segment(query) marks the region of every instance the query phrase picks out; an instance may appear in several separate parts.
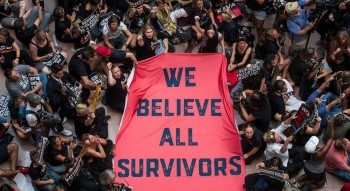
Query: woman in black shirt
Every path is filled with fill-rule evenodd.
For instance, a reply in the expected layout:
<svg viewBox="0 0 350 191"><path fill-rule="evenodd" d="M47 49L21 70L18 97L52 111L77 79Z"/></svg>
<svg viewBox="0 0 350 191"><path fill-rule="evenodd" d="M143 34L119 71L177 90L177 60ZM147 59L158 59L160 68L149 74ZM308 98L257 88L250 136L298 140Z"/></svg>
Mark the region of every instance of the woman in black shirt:
<svg viewBox="0 0 350 191"><path fill-rule="evenodd" d="M266 144L264 143L261 131L255 129L254 125L249 123L243 125L242 131L240 131L241 137L241 142L243 153L243 157L245 161L245 164L249 164L256 159L259 158L264 151L266 147Z"/></svg>
<svg viewBox="0 0 350 191"><path fill-rule="evenodd" d="M146 24L142 29L142 34L137 37L136 54L137 61L138 60L143 60L164 52L164 53L168 52L168 39L161 34L160 32L158 37L157 34L152 25Z"/></svg>
<svg viewBox="0 0 350 191"><path fill-rule="evenodd" d="M71 34L71 22L67 17L64 9L62 8L64 7L56 7L54 11L54 15L57 19L55 22L55 35L57 39L58 40L62 42L67 43L74 42L74 40Z"/></svg>
<svg viewBox="0 0 350 191"><path fill-rule="evenodd" d="M203 38L201 47L199 49L198 53L216 53L218 52L217 49L219 42L222 50L222 53L225 54L224 47L224 41L222 35L213 28L215 27L211 24L205 31L204 37Z"/></svg>

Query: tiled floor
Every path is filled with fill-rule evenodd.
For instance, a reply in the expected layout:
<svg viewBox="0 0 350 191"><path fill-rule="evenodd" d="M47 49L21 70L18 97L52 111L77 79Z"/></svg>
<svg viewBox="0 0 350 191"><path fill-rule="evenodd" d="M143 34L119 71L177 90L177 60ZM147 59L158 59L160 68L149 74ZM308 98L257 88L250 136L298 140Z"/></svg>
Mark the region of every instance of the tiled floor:
<svg viewBox="0 0 350 191"><path fill-rule="evenodd" d="M119 128L120 121L122 116L121 113L114 111L107 107L106 109L107 113L113 116L109 122L109 138L114 141L117 132ZM28 166L30 165L29 155L29 151L35 148L31 145L16 139L14 140L20 145L19 165ZM336 191L340 189L344 182L340 180L331 175L327 174L328 184L321 190L326 191ZM68 44L57 42L62 47L64 51L68 53L68 58L70 58L73 53L73 48L72 44ZM3 74L0 74L0 90L3 94L7 95L7 92L3 82L4 82L4 78ZM23 185L22 190L29 191L33 190L30 184L30 179L27 175L25 183ZM46 0L46 10L53 10L56 5L54 0ZM255 164L259 161L255 161L252 165L247 166L246 171L247 174L255 172ZM314 45L318 38L318 34L312 34L310 42L310 45ZM186 44L181 44L176 46L177 51L184 52L185 48L186 48ZM67 121L69 122L65 124L65 128L73 130L73 126L72 121ZM237 113L236 112L237 125L243 122ZM273 17L269 17L266 24L268 27L272 20L273 22ZM51 29L50 33L53 34L54 27L54 23L51 23L50 28ZM4 164L0 166L6 168L9 164ZM0 178L0 183L8 180ZM192 51L195 52L198 50L198 46ZM25 0L29 3L32 1Z"/></svg>

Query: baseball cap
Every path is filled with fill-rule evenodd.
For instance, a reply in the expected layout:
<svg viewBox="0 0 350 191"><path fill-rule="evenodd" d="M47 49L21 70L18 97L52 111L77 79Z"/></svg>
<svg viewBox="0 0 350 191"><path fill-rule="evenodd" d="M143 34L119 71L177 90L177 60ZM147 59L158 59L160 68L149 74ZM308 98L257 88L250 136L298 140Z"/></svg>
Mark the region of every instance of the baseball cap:
<svg viewBox="0 0 350 191"><path fill-rule="evenodd" d="M29 102L35 104L40 104L41 100L41 97L37 95L34 93L29 93L26 97L26 98L28 101Z"/></svg>
<svg viewBox="0 0 350 191"><path fill-rule="evenodd" d="M103 46L98 46L96 49L96 54L100 56L110 56L112 54L112 50L110 48Z"/></svg>
<svg viewBox="0 0 350 191"><path fill-rule="evenodd" d="M286 13L289 14L293 14L293 12L299 8L299 5L297 1L295 2L290 2L286 3L285 8Z"/></svg>
<svg viewBox="0 0 350 191"><path fill-rule="evenodd" d="M305 151L308 153L315 153L316 151L317 146L319 142L319 140L316 136L312 136L305 145Z"/></svg>
<svg viewBox="0 0 350 191"><path fill-rule="evenodd" d="M26 116L26 120L29 126L32 127L36 126L37 124L37 117L33 114L27 114Z"/></svg>

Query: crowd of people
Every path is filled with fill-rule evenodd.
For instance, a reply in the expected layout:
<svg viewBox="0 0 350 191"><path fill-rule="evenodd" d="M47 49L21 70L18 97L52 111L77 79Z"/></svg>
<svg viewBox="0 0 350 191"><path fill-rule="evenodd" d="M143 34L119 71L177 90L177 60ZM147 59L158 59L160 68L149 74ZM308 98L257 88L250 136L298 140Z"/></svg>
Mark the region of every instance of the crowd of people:
<svg viewBox="0 0 350 191"><path fill-rule="evenodd" d="M257 160L266 159L256 164L257 172L246 176L245 190L282 190L286 185L305 190L321 189L326 183L326 171L346 181L350 181L350 159L347 154L350 149L350 110L349 105L350 85L350 0L323 1L293 0L278 1L262 0L247 0L243 1L221 0L72 0L57 1L58 5L52 12L44 9L44 1L6 0L0 7L2 17L0 32L0 65L4 73L6 89L11 98L8 104L10 119L0 118L0 153L0 164L9 161L10 169L0 169L0 176L12 178L18 173L27 173L31 178L34 189L41 191L66 190L82 191L89 190L132 190L129 186L116 181L112 166L114 144L108 137L108 121L111 117L103 107L97 108L99 100L106 106L123 113L127 91L127 79L133 67L137 66L139 61L164 53L177 51L175 45L179 43L187 43L185 53L194 53L194 46L199 47L198 53L220 53L227 57L227 73L246 69L258 62L263 63L257 74L241 79L230 87L233 103L244 121L239 127L243 157L247 166ZM19 147L13 141L14 135L23 141L34 144L36 149L30 152L31 164L29 168L17 166ZM316 46L309 44L310 35L321 34L317 46L322 52L318 56ZM56 45L56 38L58 42L74 44L74 53L68 58L70 51ZM268 16L274 14L276 18L272 26L265 27L264 22ZM74 133L64 128L67 119L74 120ZM262 170L280 172L279 177L258 173ZM302 108L306 108L309 114L306 119L301 117ZM291 42L288 48L283 41L286 37ZM9 128L13 128L13 135L7 132ZM54 21L53 31L48 25ZM305 173L297 176L303 168Z"/></svg>

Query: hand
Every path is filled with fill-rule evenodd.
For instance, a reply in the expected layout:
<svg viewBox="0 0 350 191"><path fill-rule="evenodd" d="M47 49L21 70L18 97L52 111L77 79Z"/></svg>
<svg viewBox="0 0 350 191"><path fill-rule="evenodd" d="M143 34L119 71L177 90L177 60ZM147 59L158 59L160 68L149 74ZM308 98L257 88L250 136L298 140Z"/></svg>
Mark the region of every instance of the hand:
<svg viewBox="0 0 350 191"><path fill-rule="evenodd" d="M295 137L293 135L289 136L286 140L286 142L290 143L293 139Z"/></svg>
<svg viewBox="0 0 350 191"><path fill-rule="evenodd" d="M347 50L350 54L350 48L347 48Z"/></svg>
<svg viewBox="0 0 350 191"><path fill-rule="evenodd" d="M109 62L107 64L108 69L111 70L112 66L112 64L113 63Z"/></svg>
<svg viewBox="0 0 350 191"><path fill-rule="evenodd" d="M334 22L332 21L334 21L334 17L333 13L330 13L328 17L330 21Z"/></svg>
<svg viewBox="0 0 350 191"><path fill-rule="evenodd" d="M199 21L200 19L200 17L198 16L196 16L194 17L195 21Z"/></svg>
<svg viewBox="0 0 350 191"><path fill-rule="evenodd" d="M48 54L46 55L46 59L49 59L53 57L53 53Z"/></svg>
<svg viewBox="0 0 350 191"><path fill-rule="evenodd" d="M218 29L218 27L216 23L213 23L213 27L214 26L217 31Z"/></svg>
<svg viewBox="0 0 350 191"><path fill-rule="evenodd" d="M49 179L48 182L49 184L53 184L54 182L54 180L53 179Z"/></svg>
<svg viewBox="0 0 350 191"><path fill-rule="evenodd" d="M13 65L18 65L19 63L19 59L17 58L13 60Z"/></svg>
<svg viewBox="0 0 350 191"><path fill-rule="evenodd" d="M199 39L200 38L202 37L202 33L198 32L197 31L196 35Z"/></svg>
<svg viewBox="0 0 350 191"><path fill-rule="evenodd" d="M334 53L336 54L340 52L341 50L341 48L337 48L335 52Z"/></svg>
<svg viewBox="0 0 350 191"><path fill-rule="evenodd" d="M307 26L309 28L307 29L312 29L314 27L314 23L313 22L309 22Z"/></svg>
<svg viewBox="0 0 350 191"><path fill-rule="evenodd" d="M142 35L139 35L137 38L137 40L142 40L143 39Z"/></svg>
<svg viewBox="0 0 350 191"><path fill-rule="evenodd" d="M126 51L126 47L127 48L125 44L124 44L121 49L121 50Z"/></svg>
<svg viewBox="0 0 350 191"><path fill-rule="evenodd" d="M248 154L244 154L243 157L245 159L249 158Z"/></svg>
<svg viewBox="0 0 350 191"><path fill-rule="evenodd" d="M316 120L317 122L321 122L322 118L321 117L317 117Z"/></svg>
<svg viewBox="0 0 350 191"><path fill-rule="evenodd" d="M6 122L7 123L3 123L3 125L5 128L9 128L10 126L10 124Z"/></svg>
<svg viewBox="0 0 350 191"><path fill-rule="evenodd" d="M130 13L135 13L136 12L136 8L130 8Z"/></svg>
<svg viewBox="0 0 350 191"><path fill-rule="evenodd" d="M67 91L66 87L62 86L61 91L63 95L67 95Z"/></svg>

